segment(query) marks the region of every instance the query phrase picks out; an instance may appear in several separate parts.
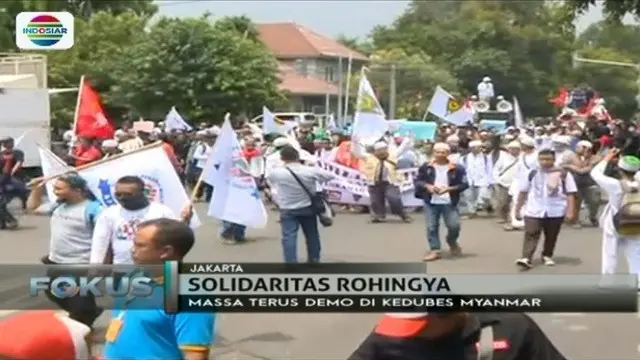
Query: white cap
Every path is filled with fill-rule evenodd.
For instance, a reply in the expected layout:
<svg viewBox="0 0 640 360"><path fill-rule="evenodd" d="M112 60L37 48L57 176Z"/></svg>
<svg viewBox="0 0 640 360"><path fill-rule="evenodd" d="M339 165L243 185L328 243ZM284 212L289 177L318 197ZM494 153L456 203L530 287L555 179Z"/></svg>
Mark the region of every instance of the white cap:
<svg viewBox="0 0 640 360"><path fill-rule="evenodd" d="M533 147L535 146L535 142L533 138L530 137L525 135L522 135L519 137L519 141L522 146Z"/></svg>
<svg viewBox="0 0 640 360"><path fill-rule="evenodd" d="M482 81L485 82L491 82L491 81L490 77L486 76L487 77L484 77Z"/></svg>
<svg viewBox="0 0 640 360"><path fill-rule="evenodd" d="M290 145L290 141L287 138L281 137L277 138L273 141L273 146L276 147L282 147L288 145Z"/></svg>
<svg viewBox="0 0 640 360"><path fill-rule="evenodd" d="M482 142L478 140L474 140L470 142L468 143L470 144L468 144L470 148L478 147L482 146Z"/></svg>
<svg viewBox="0 0 640 360"><path fill-rule="evenodd" d="M118 142L115 140L104 140L102 143L102 147L105 148L115 148L118 146Z"/></svg>
<svg viewBox="0 0 640 360"><path fill-rule="evenodd" d="M593 144L591 142L584 140L580 141L577 144L578 147L583 147L592 148L593 146Z"/></svg>
<svg viewBox="0 0 640 360"><path fill-rule="evenodd" d="M221 128L217 126L214 126L209 129L208 128L208 133L217 136L219 136L221 132Z"/></svg>
<svg viewBox="0 0 640 360"><path fill-rule="evenodd" d="M500 95L495 98L500 101L503 100L504 100L504 96Z"/></svg>
<svg viewBox="0 0 640 360"><path fill-rule="evenodd" d="M515 139L515 136L510 134L506 134L504 137L504 138L506 141L510 141Z"/></svg>
<svg viewBox="0 0 640 360"><path fill-rule="evenodd" d="M521 148L521 144L517 141L510 141L512 142L508 143L506 147L512 149L519 149Z"/></svg>
<svg viewBox="0 0 640 360"><path fill-rule="evenodd" d="M373 149L375 150L379 150L388 148L388 144L386 142L380 141L378 142L377 142L373 145Z"/></svg>
<svg viewBox="0 0 640 360"><path fill-rule="evenodd" d="M433 150L443 150L450 151L450 147L448 144L440 142L439 142L435 144L434 143Z"/></svg>
<svg viewBox="0 0 640 360"><path fill-rule="evenodd" d="M451 135L447 137L446 140L447 143L456 143L460 141L459 137L456 135Z"/></svg>

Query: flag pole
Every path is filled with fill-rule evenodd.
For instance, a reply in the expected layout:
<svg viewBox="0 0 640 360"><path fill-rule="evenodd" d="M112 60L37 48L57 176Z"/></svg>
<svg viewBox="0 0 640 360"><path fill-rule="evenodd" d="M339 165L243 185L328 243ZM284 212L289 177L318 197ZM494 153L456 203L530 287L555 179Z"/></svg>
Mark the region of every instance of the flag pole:
<svg viewBox="0 0 640 360"><path fill-rule="evenodd" d="M350 84L352 72L352 55L350 52L348 60L347 75L347 77L345 87L345 98L344 111L343 118L345 122L348 114L349 102L349 100Z"/></svg>
<svg viewBox="0 0 640 360"><path fill-rule="evenodd" d="M158 141L153 143L134 150L119 154L114 155L107 158L102 159L83 165L76 167L69 167L69 169L63 172L45 177L41 179L43 184L49 181L72 172L76 172L99 165L136 153L158 147L162 146L162 141Z"/></svg>
<svg viewBox="0 0 640 360"><path fill-rule="evenodd" d="M83 74L80 79L78 90L77 100L74 115L73 125L72 130L74 135L76 133L77 125L78 118L81 100L81 98L84 86L85 77Z"/></svg>

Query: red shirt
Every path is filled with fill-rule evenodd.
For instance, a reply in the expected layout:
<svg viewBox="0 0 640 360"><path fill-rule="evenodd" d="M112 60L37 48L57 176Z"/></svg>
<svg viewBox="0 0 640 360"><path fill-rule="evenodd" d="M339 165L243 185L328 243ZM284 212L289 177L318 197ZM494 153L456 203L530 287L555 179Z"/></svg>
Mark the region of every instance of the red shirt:
<svg viewBox="0 0 640 360"><path fill-rule="evenodd" d="M74 149L73 154L75 157L75 165L78 166L84 165L101 159L102 155L100 151L97 147L93 146L86 147L84 146L78 146Z"/></svg>

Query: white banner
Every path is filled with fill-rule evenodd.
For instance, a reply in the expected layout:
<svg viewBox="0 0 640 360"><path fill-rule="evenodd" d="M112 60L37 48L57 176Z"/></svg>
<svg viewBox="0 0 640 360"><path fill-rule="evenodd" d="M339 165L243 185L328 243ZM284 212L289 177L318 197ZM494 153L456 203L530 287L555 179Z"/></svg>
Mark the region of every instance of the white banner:
<svg viewBox="0 0 640 360"><path fill-rule="evenodd" d="M367 206L370 204L368 191L366 182L359 171L341 165L334 162L328 161L318 160L317 165L321 168L336 175L334 179L327 183L323 184L323 188L327 196L328 201L332 203ZM415 198L413 181L414 177L417 173L417 168L410 168L412 169L397 170L403 175L404 179L400 187L404 207L415 207L424 205L422 200Z"/></svg>

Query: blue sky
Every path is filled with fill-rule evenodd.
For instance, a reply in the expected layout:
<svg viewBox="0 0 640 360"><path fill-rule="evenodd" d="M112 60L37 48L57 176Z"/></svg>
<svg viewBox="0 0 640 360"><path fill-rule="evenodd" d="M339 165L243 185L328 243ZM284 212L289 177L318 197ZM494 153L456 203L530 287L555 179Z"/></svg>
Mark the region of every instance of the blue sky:
<svg viewBox="0 0 640 360"><path fill-rule="evenodd" d="M334 0L316 1L312 0L300 1L281 0L267 1L226 1L222 0L210 1L199 1L179 0L177 1L156 1L159 6L160 14L167 16L197 16L207 12L213 13L213 17L246 15L256 22L283 22L292 21L308 27L325 35L334 36L341 34L349 36L366 36L375 25L384 24L389 24L402 13L410 1L399 0L389 1L362 1ZM602 9L600 5L592 8L577 21L578 30L582 31L590 24L602 19Z"/></svg>

